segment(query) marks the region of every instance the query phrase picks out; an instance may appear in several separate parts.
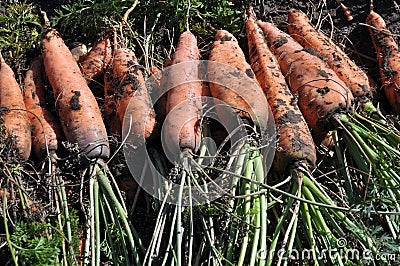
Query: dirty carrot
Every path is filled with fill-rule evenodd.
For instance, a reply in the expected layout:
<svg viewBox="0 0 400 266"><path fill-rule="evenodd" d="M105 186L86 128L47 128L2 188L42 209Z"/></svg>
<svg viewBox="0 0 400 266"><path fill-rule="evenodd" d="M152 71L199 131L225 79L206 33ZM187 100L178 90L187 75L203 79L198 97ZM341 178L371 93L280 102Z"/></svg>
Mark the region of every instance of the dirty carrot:
<svg viewBox="0 0 400 266"><path fill-rule="evenodd" d="M167 116L173 112L173 119L167 119L165 126L165 136L166 141L173 140L178 136L179 146L182 150L186 149L195 152L199 147L201 136L199 121L202 109L201 100L203 86L202 82L191 82L180 84L174 87L176 76L188 75L188 79L198 74L194 67L191 71L184 72L178 71L172 71L168 74L167 81L168 87L166 107L166 112ZM196 37L188 30L180 35L176 50L173 56L171 66L181 63L197 60L201 57L197 44Z"/></svg>
<svg viewBox="0 0 400 266"><path fill-rule="evenodd" d="M2 56L0 54L0 106L2 110L0 114L3 119L8 137L16 149L23 160L27 160L31 152L31 137L30 122L27 113L21 90L17 82L13 71L5 62Z"/></svg>
<svg viewBox="0 0 400 266"><path fill-rule="evenodd" d="M265 108L264 103L259 97L265 97L263 92L256 79L251 67L246 61L245 56L236 39L232 34L225 30L218 30L214 36L214 40L208 60L213 61L220 64L209 64L208 70L209 84L211 95L230 106L234 107L240 117L246 120L250 119L259 126L266 125L269 118L269 114ZM226 87L220 84L230 84L230 88ZM230 67L220 67L224 65Z"/></svg>
<svg viewBox="0 0 400 266"><path fill-rule="evenodd" d="M368 97L371 92L368 77L365 72L350 59L345 52L328 37L319 31L313 26L305 13L297 10L291 9L288 16L288 30L291 36L305 48L312 52L314 51L315 53L325 59L329 66L334 70L337 75L346 85L352 92L354 97L359 97L366 96Z"/></svg>
<svg viewBox="0 0 400 266"><path fill-rule="evenodd" d="M370 13L367 17L366 24L370 25L369 29L372 41L376 51L380 71L380 75L386 96L390 104L396 113L400 114L400 54L398 46L393 37L387 28L385 22L382 17L371 9Z"/></svg>
<svg viewBox="0 0 400 266"><path fill-rule="evenodd" d="M24 100L32 126L32 152L39 158L46 156L47 152L54 153L57 149L62 138L62 130L58 120L48 109L46 105L46 89L43 78L44 74L43 61L41 57L36 57L31 63L30 68L26 73L24 81Z"/></svg>
<svg viewBox="0 0 400 266"><path fill-rule="evenodd" d="M278 133L277 147L275 152L274 163L275 170L282 173L288 170L288 166L293 167L293 163L297 161L306 161L310 166L315 166L316 158L315 146L311 134L302 114L297 105L295 98L291 93L276 59L265 42L265 39L261 30L256 23L252 16L249 16L246 23L246 28L251 66L266 96L273 114Z"/></svg>
<svg viewBox="0 0 400 266"><path fill-rule="evenodd" d="M298 95L298 104L309 126L316 135L323 134L333 128L335 119L330 119L334 116L343 112L351 112L354 99L352 93L344 83L328 65L323 60L311 53L287 34L280 30L271 23L258 21L258 24L262 29L270 49L278 60L281 69L293 94Z"/></svg>
<svg viewBox="0 0 400 266"><path fill-rule="evenodd" d="M152 93L154 99L157 99L154 106L156 116L158 131L162 125L165 119L166 114L167 98L167 94L164 90L167 88L161 87L161 83L166 85L166 77L163 77L163 73L160 69L155 66L150 67L149 85L153 88ZM170 66L172 62L172 60L168 58L164 63L163 67L164 69Z"/></svg>
<svg viewBox="0 0 400 266"><path fill-rule="evenodd" d="M118 136L122 136L122 125L117 113L115 98L115 88L113 84L113 79L112 64L106 68L104 75L104 95L103 114L104 120L107 130L110 135Z"/></svg>
<svg viewBox="0 0 400 266"><path fill-rule="evenodd" d="M109 34L95 43L85 59L81 65L81 70L83 75L87 81L91 80L102 73L104 73L105 69L110 62L112 57L112 49L111 40Z"/></svg>
<svg viewBox="0 0 400 266"><path fill-rule="evenodd" d="M137 60L133 51L127 48L120 48L114 51L112 66L113 70L113 84L115 87L115 97L117 112L122 125L124 122L129 124L131 117L132 119L132 125L131 127L132 133L140 137L149 138L154 131L156 122L155 119L155 115L149 94L147 90L142 71L143 66L140 65ZM129 110L127 109L129 105Z"/></svg>
<svg viewBox="0 0 400 266"><path fill-rule="evenodd" d="M81 73L79 67L68 48L64 43L59 33L54 29L50 29L44 35L41 41L41 49L46 73L53 90L57 109L65 136L72 143L77 143L80 150L84 152L88 158L107 158L109 155L109 145L106 131L97 102Z"/></svg>

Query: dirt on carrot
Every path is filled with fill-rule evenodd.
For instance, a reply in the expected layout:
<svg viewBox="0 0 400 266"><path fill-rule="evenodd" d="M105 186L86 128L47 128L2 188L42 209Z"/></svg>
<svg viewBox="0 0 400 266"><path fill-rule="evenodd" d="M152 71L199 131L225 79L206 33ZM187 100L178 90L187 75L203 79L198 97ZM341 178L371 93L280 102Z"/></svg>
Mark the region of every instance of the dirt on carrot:
<svg viewBox="0 0 400 266"><path fill-rule="evenodd" d="M400 114L400 54L398 46L391 34L387 29L385 22L381 16L372 10L366 19L366 23L372 27L369 28L373 44L377 53L378 64L379 64L380 75L385 92L387 98L394 111L398 114Z"/></svg>
<svg viewBox="0 0 400 266"><path fill-rule="evenodd" d="M58 148L63 137L62 129L57 118L47 109L46 102L46 88L44 82L44 69L42 57L36 57L31 63L30 69L26 73L24 81L24 100L27 110L29 110L28 115L32 125L32 150L36 157L41 158L47 155L47 152L55 152Z"/></svg>
<svg viewBox="0 0 400 266"><path fill-rule="evenodd" d="M100 110L96 100L81 73L79 67L68 48L57 31L51 28L43 37L41 43L41 49L46 73L54 92L56 106L64 133L68 141L72 143L77 143L80 149L85 153L88 158L107 158L109 155L109 146L106 129L102 119Z"/></svg>
<svg viewBox="0 0 400 266"><path fill-rule="evenodd" d="M271 23L258 21L258 25L262 28L264 35L271 50L277 59L282 71L285 76L292 93L298 97L298 105L309 126L315 135L325 134L329 130L334 127L332 116L344 112L352 112L353 108L354 98L350 90L338 77L334 71L330 69L327 63L303 47L287 34L280 30Z"/></svg>
<svg viewBox="0 0 400 266"><path fill-rule="evenodd" d="M26 160L29 158L31 151L31 125L27 113L21 89L15 78L14 72L4 61L2 56L0 56L0 106L2 110L1 115L5 125L8 139L13 147L15 147L22 160Z"/></svg>
<svg viewBox="0 0 400 266"><path fill-rule="evenodd" d="M295 97L292 95L278 64L277 60L267 46L263 33L251 15L247 18L246 27L251 66L266 96L274 117L278 135L277 144L274 160L274 167L277 172L283 173L287 171L289 167L296 167L295 163L301 161L306 161L310 166L314 167L316 162L316 154L314 142L306 122L300 110L297 105Z"/></svg>

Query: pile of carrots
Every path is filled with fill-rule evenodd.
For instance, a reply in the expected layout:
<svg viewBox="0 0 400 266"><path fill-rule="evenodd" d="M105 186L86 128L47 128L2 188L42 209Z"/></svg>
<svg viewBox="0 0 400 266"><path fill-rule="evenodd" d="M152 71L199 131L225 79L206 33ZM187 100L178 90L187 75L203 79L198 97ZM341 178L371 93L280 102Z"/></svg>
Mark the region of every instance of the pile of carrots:
<svg viewBox="0 0 400 266"><path fill-rule="evenodd" d="M180 205L174 210L172 227L176 230L176 241L170 234L163 261L175 262L179 265L206 258L221 263L243 265L280 265L284 259L275 254L278 243L289 251L296 245L303 247L296 235L299 220L304 221L304 232L308 246L312 247L313 262L317 264L318 250L331 247L341 236L343 227L363 246L375 253L379 252L368 232L361 232L362 224L352 215L345 216L355 192L366 195L371 186L369 179L377 180L373 188L395 202L396 208L382 211L398 213L400 177L398 173L400 158L400 134L373 104L372 85L367 74L327 37L316 30L305 13L294 9L289 11L287 33L271 23L258 20L250 9L246 22L249 56L248 63L235 37L225 30L217 30L208 60L232 67L235 72L223 73L210 64L207 73L211 80L221 79L228 80L241 75L251 80L253 85L240 88L240 92L215 83L193 81L176 85L182 79L200 75L197 69L187 72L157 76L159 89L172 87L153 107L150 96L161 91L147 91L146 76L133 50L121 46L110 33L94 44L83 61L77 62L56 29L48 29L43 36L41 44L41 55L33 60L26 74L22 91L15 78L13 71L1 57L0 78L0 97L1 115L8 135L7 140L16 150L22 161L48 158L53 165L59 158L57 154L64 140L77 145L78 151L92 163L92 177L98 175L98 182L104 186L105 199L114 202L127 236L133 262L138 265L142 255L153 259L159 236L154 236L154 242L146 253L130 222L122 199L116 196L111 185L112 176L104 162L110 158L109 135L120 138L129 131L139 145L145 145L146 140L156 143L163 137L171 153L183 153L185 165L204 155L202 139L209 131L202 122L203 108L202 97L211 97L227 104L251 129L251 133L263 132L272 113L277 135L276 142L268 143L276 148L273 158L262 158L271 154L262 152L253 133L234 151L234 185L229 194L233 195L228 204L229 215L245 222L226 224L221 229L225 234L218 242L211 238L214 229L206 229L197 246L191 224L189 233L182 233L184 226L181 216L185 209ZM370 27L372 42L376 50L382 83L393 114L400 114L400 53L382 18L371 9L366 22ZM336 204L315 177L318 168L316 147L328 140L340 158L340 152L349 147L348 160L337 160L336 165L359 170L355 178L348 181L347 199ZM181 34L172 60L163 66L166 67L201 59L196 37L188 30ZM84 255L98 265L100 258L100 233L88 228L87 241L92 241ZM203 170L182 168L177 162L171 162L190 178L209 178L208 174L224 170L211 168ZM394 240L400 235L400 220L388 215L385 221ZM94 210L90 228L100 227L99 216ZM193 245L208 251L197 256L190 252ZM271 248L266 257L257 257L257 252L266 247ZM94 179L90 192L91 197L100 191ZM104 91L95 91L91 88L94 82L102 84ZM276 199L266 192L281 193L280 187L287 189ZM344 264L347 260L335 257L330 263ZM264 159L271 159L272 167L270 173ZM164 207L160 222L168 219ZM341 169L339 175L345 177L348 171ZM212 219L201 223L212 227ZM98 208L99 201L93 200L93 208ZM273 226L273 235L268 235L269 226ZM260 105L265 99L270 109ZM245 232L239 232L244 223L246 227ZM101 96L102 101L97 101L94 95ZM187 185L183 173L181 183ZM192 217L194 210L190 205L189 212ZM268 217L271 208L275 217ZM176 256L167 256L171 249ZM191 244L183 245L184 238ZM386 155L384 164L380 155ZM183 262L185 254L190 258ZM54 95L50 102L48 95Z"/></svg>

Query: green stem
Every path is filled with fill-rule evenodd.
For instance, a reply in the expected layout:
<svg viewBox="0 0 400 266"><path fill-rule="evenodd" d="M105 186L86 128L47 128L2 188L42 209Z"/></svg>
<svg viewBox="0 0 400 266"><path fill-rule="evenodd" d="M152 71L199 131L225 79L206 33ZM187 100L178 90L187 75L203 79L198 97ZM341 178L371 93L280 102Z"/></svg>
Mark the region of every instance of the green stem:
<svg viewBox="0 0 400 266"><path fill-rule="evenodd" d="M249 240L249 234L247 229L245 235L242 240L241 249L237 265L240 266L244 264L247 248ZM244 201L243 210L242 214L243 214L245 219L245 223L248 227L250 224L250 213L249 213L251 206L251 198L245 198ZM251 179L253 172L254 163L253 158L250 158L248 162L247 163L244 174L245 177ZM251 193L251 187L249 182L245 182L243 186L243 194L246 195Z"/></svg>
<svg viewBox="0 0 400 266"><path fill-rule="evenodd" d="M254 234L252 239L253 243L250 255L249 266L251 266L255 265L259 249L259 245L261 221L260 202L259 196L254 199L254 205L253 209L256 214L254 220Z"/></svg>
<svg viewBox="0 0 400 266"><path fill-rule="evenodd" d="M170 232L170 233L167 245L167 249L165 253L165 255L163 259L162 266L166 265L169 255L171 249L173 252L172 245L173 239L175 230L172 229ZM179 207L175 206L175 210L173 214L171 225L171 228L173 228L175 227L176 219L177 221L178 208Z"/></svg>
<svg viewBox="0 0 400 266"><path fill-rule="evenodd" d="M137 265L141 265L137 250L133 236L132 232L132 228L127 216L127 215L122 206L119 202L116 196L113 191L109 181L100 168L96 163L96 170L99 180L100 184L104 187L105 191L107 192L116 208L125 228L125 232L127 235L129 242L131 246L135 262ZM143 246L141 244L139 240L139 247L143 250L144 250Z"/></svg>
<svg viewBox="0 0 400 266"><path fill-rule="evenodd" d="M237 161L236 161L234 173L238 175L233 177L233 182L231 191L232 195L236 195L237 185L240 179L239 175L241 175L246 162L247 165L248 151L249 145L246 144L240 149ZM228 223L231 224L231 228L229 236L229 241L227 246L226 257L226 261L225 265L228 266L228 265L232 265L233 258L233 254L234 246L236 245L237 227L233 224L235 223ZM230 202L229 207L229 212L233 212L235 204L235 200L233 198Z"/></svg>
<svg viewBox="0 0 400 266"><path fill-rule="evenodd" d="M100 210L99 203L99 187L98 183L97 178L94 178L93 188L94 192L94 212L95 232L95 238L96 242L95 249L96 266L100 266L100 242L101 244L100 237L101 233L100 228L100 217L99 208Z"/></svg>
<svg viewBox="0 0 400 266"><path fill-rule="evenodd" d="M318 264L317 253L317 248L314 236L311 218L310 211L307 203L302 203L303 209L302 207L302 212L301 212L303 220L305 220L305 225L307 230L307 234L310 242L310 246L311 248L314 265L320 265Z"/></svg>
<svg viewBox="0 0 400 266"><path fill-rule="evenodd" d="M176 234L176 248L177 266L181 266L182 265L181 260L182 262L182 242L183 236L182 215L183 209L182 202L183 190L186 177L186 171L184 168L183 171L181 178L181 182L179 190L178 199L178 204L176 205L177 209L177 213Z"/></svg>
<svg viewBox="0 0 400 266"><path fill-rule="evenodd" d="M104 223L105 227L105 234L107 238L111 253L112 259L112 261L117 262L117 258L116 256L117 254L115 246L111 236L112 229L110 228L109 223L107 217L105 206L104 207L105 201L104 203L105 199L104 198L100 198L100 207ZM111 212L110 215L112 215Z"/></svg>
<svg viewBox="0 0 400 266"><path fill-rule="evenodd" d="M6 239L8 246L10 250L11 256L15 266L18 266L18 264L16 256L16 252L12 244L12 242L10 238L10 235L8 227L7 214L7 188L4 188L3 193L3 218L5 230Z"/></svg>
<svg viewBox="0 0 400 266"><path fill-rule="evenodd" d="M273 263L274 256L280 233L283 227L284 221L285 223L286 218L290 212L290 210L294 202L294 198L289 198L288 202L285 207L283 212L279 219L277 226L275 228L273 236L271 246L270 244L267 260L266 265L269 266ZM296 186L294 186L291 194L295 194L296 190L297 192Z"/></svg>
<svg viewBox="0 0 400 266"><path fill-rule="evenodd" d="M377 254L377 250L373 240L368 236L364 234L362 230L353 222L342 212L337 210L331 209L331 211L335 217L345 224L348 229L369 249L374 253L372 254ZM325 196L315 185L309 178L305 176L303 179L303 182L306 187L311 190L314 195L320 200L324 203L328 205L335 205L332 201L325 197Z"/></svg>
<svg viewBox="0 0 400 266"><path fill-rule="evenodd" d="M89 185L89 195L90 205L89 209L90 219L90 230L91 238L90 236L91 250L91 265L97 265L96 260L96 255L95 251L96 249L96 235L95 220L95 216L94 191L94 182L95 178L92 174L92 176L90 176Z"/></svg>
<svg viewBox="0 0 400 266"><path fill-rule="evenodd" d="M259 198L260 202L260 211L261 215L260 220L261 218L260 231L260 246L262 249L266 249L267 245L267 201L266 194L262 193ZM255 168L256 180L260 182L264 182L265 177L263 165L262 160L262 155L258 152L257 151L258 156L256 156L254 160ZM265 262L265 257L261 257L259 263L260 266L261 266L265 265L266 261Z"/></svg>
<svg viewBox="0 0 400 266"><path fill-rule="evenodd" d="M285 260L284 265L286 266L288 262L290 259L290 257L292 250L295 238L297 230L298 216L296 213L294 220L293 226L291 232L288 246L287 251L287 256Z"/></svg>

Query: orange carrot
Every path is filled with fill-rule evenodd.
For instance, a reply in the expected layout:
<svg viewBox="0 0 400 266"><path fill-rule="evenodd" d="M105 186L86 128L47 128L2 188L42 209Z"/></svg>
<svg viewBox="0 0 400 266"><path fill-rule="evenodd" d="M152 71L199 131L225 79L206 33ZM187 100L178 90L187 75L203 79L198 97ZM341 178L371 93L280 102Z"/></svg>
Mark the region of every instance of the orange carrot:
<svg viewBox="0 0 400 266"><path fill-rule="evenodd" d="M17 82L13 71L5 62L0 53L0 106L4 112L2 115L6 129L7 134L7 138L9 138L23 160L28 160L31 150L31 137L30 122L27 113L21 90Z"/></svg>
<svg viewBox="0 0 400 266"><path fill-rule="evenodd" d="M115 98L115 88L113 84L113 79L112 64L106 68L104 76L104 96L103 115L105 123L107 130L110 135L118 136L122 136L122 125L117 113Z"/></svg>
<svg viewBox="0 0 400 266"><path fill-rule="evenodd" d="M208 60L213 61L220 64L209 64L208 71L209 80L219 82L210 82L209 87L212 96L220 100L230 106L237 108L236 110L241 117L245 119L250 119L259 126L268 124L264 122L270 118L264 103L259 97L265 97L263 92L249 64L247 63L243 52L239 46L237 40L232 34L225 30L217 30ZM226 87L220 84L230 84L230 88ZM230 68L220 67L224 65Z"/></svg>
<svg viewBox="0 0 400 266"><path fill-rule="evenodd" d="M2 189L0 189L0 200L2 201L4 197L4 190ZM11 200L11 195L7 190L6 195L6 199L7 201Z"/></svg>
<svg viewBox="0 0 400 266"><path fill-rule="evenodd" d="M202 111L201 98L203 91L203 86L202 82L187 82L174 87L174 85L177 79L177 75L189 78L197 75L197 69L194 68L189 71L171 71L166 78L169 90L167 94L166 113L167 115L173 112L173 119L168 119L164 126L166 134L164 138L168 141L178 137L180 150L188 149L195 152L200 145L201 133L199 125L199 121ZM188 30L180 35L176 50L173 56L171 65L197 60L201 57L197 44L196 37Z"/></svg>
<svg viewBox="0 0 400 266"><path fill-rule="evenodd" d="M266 96L274 117L278 133L277 147L275 152L274 163L275 170L279 172L285 172L288 167L294 167L293 163L301 161L307 161L309 165L315 166L316 158L315 146L310 132L302 114L297 105L295 99L287 85L278 63L266 44L265 39L261 30L250 15L246 23L246 29L250 54L250 59L252 68Z"/></svg>
<svg viewBox="0 0 400 266"><path fill-rule="evenodd" d="M387 28L385 22L382 17L371 9L370 14L367 16L366 23L372 27L369 29L374 47L376 51L380 71L380 75L386 96L390 104L396 113L400 114L400 55L399 48L393 37Z"/></svg>
<svg viewBox="0 0 400 266"><path fill-rule="evenodd" d="M143 136L146 140L154 132L155 124L156 124L154 111L151 102L150 97L145 84L141 68L132 50L125 48L120 48L115 51L114 52L112 64L113 68L113 84L115 87L115 98L117 113L122 125L125 118L127 123L131 122L128 120L132 117L132 124L131 131L139 137ZM129 105L129 113L126 113L128 105Z"/></svg>
<svg viewBox="0 0 400 266"><path fill-rule="evenodd" d="M57 109L61 122L62 127L67 140L73 143L77 143L79 148L85 153L88 158L107 158L109 155L109 145L106 131L97 102L81 73L79 67L68 48L57 31L52 29L44 34L41 43L42 54L46 73L53 90Z"/></svg>
<svg viewBox="0 0 400 266"><path fill-rule="evenodd" d="M43 61L41 57L36 57L31 63L30 69L26 73L24 81L24 100L32 126L32 149L34 154L39 158L46 156L47 152L54 153L57 149L60 143L60 139L62 138L62 130L58 120L54 116L46 107L45 86L43 79L44 72L43 65Z"/></svg>
<svg viewBox="0 0 400 266"><path fill-rule="evenodd" d="M81 70L83 75L87 81L89 81L103 73L105 69L110 62L112 57L112 47L111 42L109 34L102 39L96 42L81 65Z"/></svg>
<svg viewBox="0 0 400 266"><path fill-rule="evenodd" d="M281 31L272 24L259 21L258 24L262 29L270 49L278 60L281 69L286 78L288 84L291 89L292 94L298 95L298 105L309 126L315 135L324 134L335 126L332 117L342 112L351 112L354 99L352 93L343 82L329 66L321 59L308 51L287 34Z"/></svg>
<svg viewBox="0 0 400 266"><path fill-rule="evenodd" d="M161 87L162 71L158 68L154 66L153 66L151 67L150 68L150 74L148 82L150 83L149 85L153 88L152 93L157 100L154 106L156 114L157 125L160 126L163 124L166 114L166 110L167 94L163 92L162 88ZM168 65L164 65L164 67L168 67Z"/></svg>
<svg viewBox="0 0 400 266"><path fill-rule="evenodd" d="M297 10L291 9L288 16L288 30L291 36L305 48L311 49L324 58L328 64L330 68L332 68L340 79L345 83L347 87L351 89L354 97L370 96L371 92L368 78L365 72L352 61L340 47L333 43L331 39L322 33L317 31L315 27L311 24L309 19L305 13Z"/></svg>

